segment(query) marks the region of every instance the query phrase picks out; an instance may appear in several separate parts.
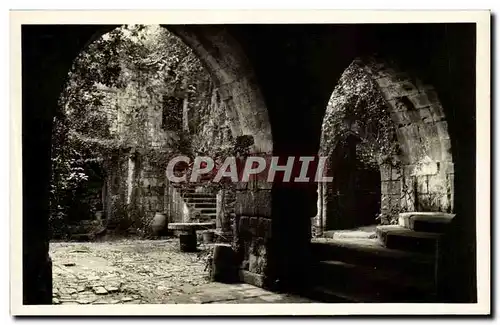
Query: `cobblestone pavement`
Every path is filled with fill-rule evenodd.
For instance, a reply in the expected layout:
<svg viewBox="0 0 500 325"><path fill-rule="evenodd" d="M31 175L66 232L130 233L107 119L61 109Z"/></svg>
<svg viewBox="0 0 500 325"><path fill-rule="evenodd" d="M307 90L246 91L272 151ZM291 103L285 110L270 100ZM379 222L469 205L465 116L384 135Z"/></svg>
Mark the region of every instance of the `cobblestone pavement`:
<svg viewBox="0 0 500 325"><path fill-rule="evenodd" d="M77 243L59 242L50 244L50 251L53 262L53 304L153 304L176 303L230 303L311 302L302 298L274 293L246 284L226 284L209 282L204 259L207 248L202 246L199 253L180 253L177 238L166 240L128 240L92 243Z"/></svg>

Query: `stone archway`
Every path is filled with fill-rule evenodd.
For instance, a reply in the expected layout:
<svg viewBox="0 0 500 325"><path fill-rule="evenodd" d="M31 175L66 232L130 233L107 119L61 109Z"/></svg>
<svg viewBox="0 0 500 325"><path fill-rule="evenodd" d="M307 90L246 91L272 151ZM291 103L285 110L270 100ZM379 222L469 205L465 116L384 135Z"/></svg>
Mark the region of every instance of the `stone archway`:
<svg viewBox="0 0 500 325"><path fill-rule="evenodd" d="M53 117L58 105L58 100L69 70L76 56L91 42L117 26L23 26L22 32L23 68L23 127L31 131L23 135L23 147L28 148L37 159L36 167L25 157L23 166L23 304L50 304L52 300L51 260L48 254L48 239L47 224L49 215L48 206L48 198L51 166L50 159L51 134ZM253 152L270 152L273 147L267 110L257 83L253 79L252 68L235 41L224 31L224 27L168 26L194 50L216 81L228 109L233 114L232 127L235 136L244 135L253 136ZM269 206L270 190L262 192L260 198L264 208ZM246 190L241 190L240 201L247 197ZM261 225L266 225L270 228L270 222L261 222ZM262 215L270 219L270 212ZM262 229L263 233L269 232L269 229Z"/></svg>
<svg viewBox="0 0 500 325"><path fill-rule="evenodd" d="M454 172L450 138L448 131L448 126L442 105L434 88L408 73L400 70L395 63L374 57L353 60L355 64L359 65L364 73L374 82L375 89L382 97L385 103L385 110L389 115L395 130L395 138L400 148L398 154L394 156L396 163L380 163L380 214L396 222L398 212L453 212L454 182ZM329 227L328 218L340 217L332 215L332 201L335 197L328 185L324 184L319 186L318 213L313 222L313 231L318 234ZM333 114L334 107L328 107L325 119L329 118L329 114ZM325 152L332 159L334 151L330 148L330 152Z"/></svg>

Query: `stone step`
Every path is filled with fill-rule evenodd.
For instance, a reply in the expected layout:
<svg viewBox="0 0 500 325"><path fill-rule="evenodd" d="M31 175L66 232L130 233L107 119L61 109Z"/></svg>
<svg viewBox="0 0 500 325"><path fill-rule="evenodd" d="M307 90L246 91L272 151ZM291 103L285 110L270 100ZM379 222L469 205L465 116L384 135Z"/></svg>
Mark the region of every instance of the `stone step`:
<svg viewBox="0 0 500 325"><path fill-rule="evenodd" d="M189 206L190 206L196 209L207 208L216 209L216 203L214 202L187 202Z"/></svg>
<svg viewBox="0 0 500 325"><path fill-rule="evenodd" d="M199 201L216 202L216 196L204 193L197 193L203 195L191 195L194 193L187 193L183 196L186 200L195 201Z"/></svg>
<svg viewBox="0 0 500 325"><path fill-rule="evenodd" d="M203 216L203 217L211 219L216 219L216 215L217 217L216 213L206 213L202 214Z"/></svg>
<svg viewBox="0 0 500 325"><path fill-rule="evenodd" d="M385 247L396 249L413 251L427 253L435 253L436 250L437 240L440 236L440 233L422 232L415 231L396 225L385 225L376 227L377 238L383 243Z"/></svg>
<svg viewBox="0 0 500 325"><path fill-rule="evenodd" d="M202 198L215 199L216 197L215 195L207 193L187 193L183 194L180 195L182 195L184 199L197 198Z"/></svg>
<svg viewBox="0 0 500 325"><path fill-rule="evenodd" d="M313 271L313 284L326 289L344 299L348 299L353 301L370 303L371 302L431 302L435 299L434 290L434 277L428 277L412 275L386 268L356 265L339 261L321 261L314 266Z"/></svg>
<svg viewBox="0 0 500 325"><path fill-rule="evenodd" d="M358 265L377 267L385 267L413 274L417 274L424 273L430 276L434 274L435 259L432 255L387 248L382 245L378 239L347 239L341 238L337 239L325 238L316 238L311 241L311 250L313 259L317 261L336 260Z"/></svg>
<svg viewBox="0 0 500 325"><path fill-rule="evenodd" d="M199 212L199 213L203 215L208 214L215 214L216 212L216 208L195 208L193 209Z"/></svg>
<svg viewBox="0 0 500 325"><path fill-rule="evenodd" d="M398 224L402 227L410 229L416 231L424 232L443 233L446 229L450 222L451 222L455 215L453 214L438 212L407 212L405 213L400 213L399 215Z"/></svg>
<svg viewBox="0 0 500 325"><path fill-rule="evenodd" d="M185 202L189 204L194 204L203 203L216 205L216 198L206 198L202 197L200 198L194 197L196 198L185 198Z"/></svg>

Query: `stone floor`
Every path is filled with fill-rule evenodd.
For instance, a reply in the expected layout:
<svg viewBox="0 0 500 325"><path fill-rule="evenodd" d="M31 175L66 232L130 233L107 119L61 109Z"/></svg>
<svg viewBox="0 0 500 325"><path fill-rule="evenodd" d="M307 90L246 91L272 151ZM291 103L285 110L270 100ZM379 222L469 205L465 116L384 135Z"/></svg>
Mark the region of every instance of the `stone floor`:
<svg viewBox="0 0 500 325"><path fill-rule="evenodd" d="M179 251L178 240L170 239L167 240L127 240L93 243L71 243L65 242L51 243L50 251L53 262L53 304L159 304L172 303L176 304L193 303L294 303L313 302L300 297L270 292L248 284L226 284L209 282L207 275L206 262L208 247L201 246L199 253L183 253Z"/></svg>

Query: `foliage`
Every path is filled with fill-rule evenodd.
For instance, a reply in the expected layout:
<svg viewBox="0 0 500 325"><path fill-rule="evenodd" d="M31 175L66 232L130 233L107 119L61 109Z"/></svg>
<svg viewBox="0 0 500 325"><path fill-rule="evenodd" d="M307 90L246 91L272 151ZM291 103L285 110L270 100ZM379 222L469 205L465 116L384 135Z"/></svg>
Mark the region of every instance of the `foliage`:
<svg viewBox="0 0 500 325"><path fill-rule="evenodd" d="M396 163L399 149L394 125L387 110L386 103L375 82L365 71L361 61L356 60L346 69L332 95L329 101L323 124L323 129L320 150L323 155L328 155L335 150L345 145L349 136L354 136L359 142L356 148L356 153L362 163L376 168L383 163Z"/></svg>
<svg viewBox="0 0 500 325"><path fill-rule="evenodd" d="M76 59L60 99L60 109L54 121L52 153L53 168L51 188L51 217L54 225L62 220L67 221L72 205L85 199L85 190L94 179L104 180L112 156L118 151L137 151L154 164L161 165L177 152L189 152L190 135L167 121L157 133L152 135L150 131L156 127L150 121L178 114L179 107L163 107L165 96L188 97L193 110L204 105L205 99L199 90L210 78L193 52L176 37L160 26L128 25L114 30L89 45ZM159 114L152 116L159 109Z"/></svg>

